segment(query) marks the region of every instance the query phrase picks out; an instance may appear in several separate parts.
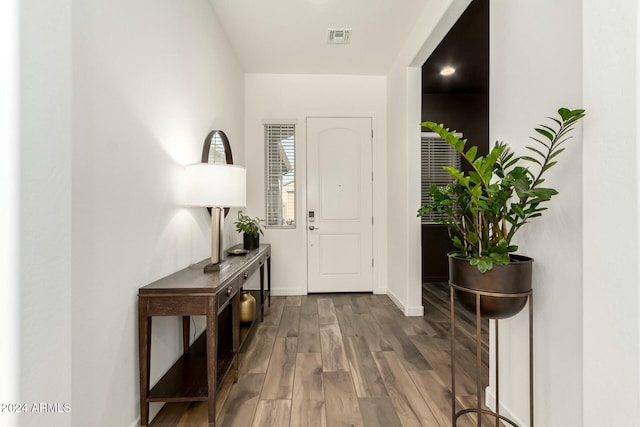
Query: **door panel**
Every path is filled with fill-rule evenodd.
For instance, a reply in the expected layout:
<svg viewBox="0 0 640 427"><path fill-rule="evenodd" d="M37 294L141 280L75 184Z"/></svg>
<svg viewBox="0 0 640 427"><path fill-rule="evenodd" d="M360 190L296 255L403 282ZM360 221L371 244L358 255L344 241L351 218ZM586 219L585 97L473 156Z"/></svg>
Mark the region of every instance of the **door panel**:
<svg viewBox="0 0 640 427"><path fill-rule="evenodd" d="M360 221L360 190L359 185L360 169L359 159L361 154L359 147L358 135L352 129L331 129L320 132L318 138L321 143L318 147L318 183L320 195L320 220L325 221Z"/></svg>
<svg viewBox="0 0 640 427"><path fill-rule="evenodd" d="M307 222L308 246L308 292L351 292L372 291L372 231L371 118L307 118L307 186L308 208Z"/></svg>
<svg viewBox="0 0 640 427"><path fill-rule="evenodd" d="M361 250L360 238L359 234L320 234L318 247L320 259L319 271L321 275L325 276L332 275L356 275L360 274L359 254Z"/></svg>

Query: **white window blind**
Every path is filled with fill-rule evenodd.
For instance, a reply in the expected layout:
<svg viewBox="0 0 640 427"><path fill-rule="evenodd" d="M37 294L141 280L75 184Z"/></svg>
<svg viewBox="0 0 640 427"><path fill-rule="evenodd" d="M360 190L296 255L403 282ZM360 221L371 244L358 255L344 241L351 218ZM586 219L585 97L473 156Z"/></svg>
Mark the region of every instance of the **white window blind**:
<svg viewBox="0 0 640 427"><path fill-rule="evenodd" d="M438 186L444 186L453 182L453 178L443 168L443 166L451 166L459 169L461 161L460 156L454 149L434 132L422 132L421 137L421 203L422 205L432 202L432 197L429 190L433 183ZM435 220L444 216L436 212L429 212L422 216L422 224L429 224L435 223ZM462 134L456 134L456 136L462 137Z"/></svg>
<svg viewBox="0 0 640 427"><path fill-rule="evenodd" d="M284 123L270 123L264 125L265 133L265 173L266 227L295 228L296 185L295 180L295 125Z"/></svg>

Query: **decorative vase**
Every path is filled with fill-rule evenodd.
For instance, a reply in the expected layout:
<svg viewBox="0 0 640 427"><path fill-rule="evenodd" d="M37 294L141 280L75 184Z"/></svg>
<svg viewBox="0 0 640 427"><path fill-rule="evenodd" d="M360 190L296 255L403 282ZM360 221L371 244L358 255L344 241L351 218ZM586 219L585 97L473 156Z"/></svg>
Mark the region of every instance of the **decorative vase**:
<svg viewBox="0 0 640 427"><path fill-rule="evenodd" d="M259 240L260 236L254 237L254 236L250 234L244 233L243 236L243 245L244 249L250 250L257 249L259 246Z"/></svg>
<svg viewBox="0 0 640 427"><path fill-rule="evenodd" d="M526 304L527 296L516 297L500 296L500 294L508 294L525 293L531 291L532 275L532 267L533 259L525 256L517 255L510 255L511 262L507 265L494 265L492 270L482 273L465 258L449 255L449 283L461 287L496 295L497 296L484 295L480 296L480 313L482 317L493 319L504 319L513 316L522 310ZM465 309L474 314L476 310L476 294L455 288L455 296Z"/></svg>
<svg viewBox="0 0 640 427"><path fill-rule="evenodd" d="M239 314L240 322L245 323L249 323L255 320L256 314L256 300L252 294L247 291L243 291L240 296L240 303Z"/></svg>

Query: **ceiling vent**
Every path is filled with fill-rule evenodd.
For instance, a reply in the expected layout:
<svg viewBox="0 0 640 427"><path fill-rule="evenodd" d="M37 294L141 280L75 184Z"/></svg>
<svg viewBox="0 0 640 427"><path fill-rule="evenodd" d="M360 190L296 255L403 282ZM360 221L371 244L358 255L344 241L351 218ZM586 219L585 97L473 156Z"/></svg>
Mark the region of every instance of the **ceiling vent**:
<svg viewBox="0 0 640 427"><path fill-rule="evenodd" d="M351 37L351 30L349 27L344 29L328 29L328 44L349 44Z"/></svg>

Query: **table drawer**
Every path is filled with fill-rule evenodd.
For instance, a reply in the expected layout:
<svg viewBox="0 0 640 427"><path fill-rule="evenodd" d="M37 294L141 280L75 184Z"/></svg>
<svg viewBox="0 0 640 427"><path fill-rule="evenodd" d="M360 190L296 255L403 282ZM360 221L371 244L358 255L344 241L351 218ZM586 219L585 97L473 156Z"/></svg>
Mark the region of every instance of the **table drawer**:
<svg viewBox="0 0 640 427"><path fill-rule="evenodd" d="M262 255L257 259L253 261L247 269L246 273L244 273L245 279L246 279L254 272L264 265L266 261L266 255Z"/></svg>
<svg viewBox="0 0 640 427"><path fill-rule="evenodd" d="M207 299L199 296L178 296L174 295L162 296L145 296L141 295L139 298L141 306L144 306L147 316L173 316L196 315L206 315Z"/></svg>
<svg viewBox="0 0 640 427"><path fill-rule="evenodd" d="M224 288L221 292L217 294L218 304L218 312L222 311L230 301L233 297L240 289L245 279L241 276L235 279Z"/></svg>

